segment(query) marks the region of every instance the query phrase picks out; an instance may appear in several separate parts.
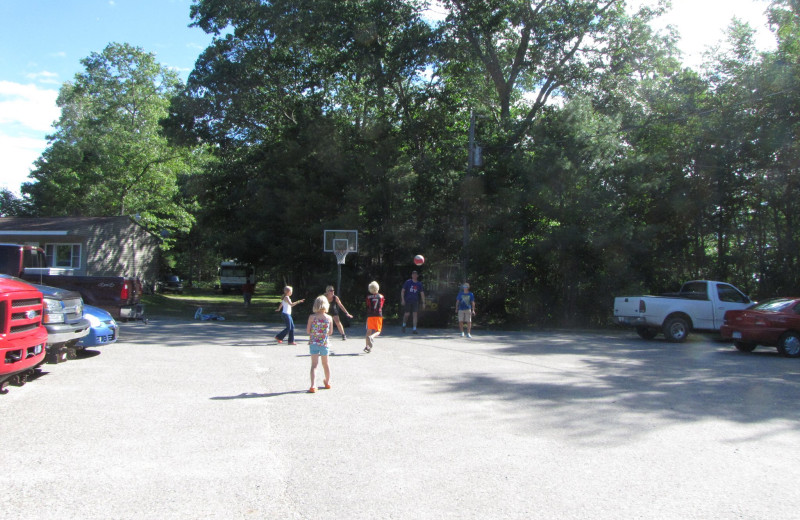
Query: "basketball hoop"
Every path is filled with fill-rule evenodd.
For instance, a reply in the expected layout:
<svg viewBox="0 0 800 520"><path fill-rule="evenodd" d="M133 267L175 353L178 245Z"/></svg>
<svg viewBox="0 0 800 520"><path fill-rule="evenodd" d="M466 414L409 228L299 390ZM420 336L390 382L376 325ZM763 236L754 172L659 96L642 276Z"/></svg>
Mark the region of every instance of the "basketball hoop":
<svg viewBox="0 0 800 520"><path fill-rule="evenodd" d="M337 259L337 264L341 265L345 264L345 259L349 251L348 243L348 239L335 239L333 242L334 249L334 253Z"/></svg>
<svg viewBox="0 0 800 520"><path fill-rule="evenodd" d="M340 293L341 277L341 266L345 264L345 259L348 253L358 253L358 230L329 230L325 229L323 237L323 252L334 252L337 262L337 271L338 275L337 280L336 292Z"/></svg>

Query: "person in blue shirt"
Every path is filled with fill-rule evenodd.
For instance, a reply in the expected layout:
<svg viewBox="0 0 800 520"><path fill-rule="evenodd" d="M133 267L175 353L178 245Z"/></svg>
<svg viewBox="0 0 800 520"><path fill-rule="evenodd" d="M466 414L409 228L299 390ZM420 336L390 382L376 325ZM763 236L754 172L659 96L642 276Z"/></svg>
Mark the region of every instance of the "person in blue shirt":
<svg viewBox="0 0 800 520"><path fill-rule="evenodd" d="M411 279L407 280L404 284L401 291L401 304L404 309L404 313L402 329L405 333L409 315L412 314L413 326L413 333L417 334L418 313L421 299L422 308L424 311L425 305L425 296L422 282L418 281L418 273L415 269L411 274Z"/></svg>
<svg viewBox="0 0 800 520"><path fill-rule="evenodd" d="M466 337L471 339L471 331L472 317L476 314L475 307L475 298L473 293L469 291L470 285L466 283L462 285L462 291L457 296L456 301L456 305L461 336L465 336L464 327L466 323Z"/></svg>

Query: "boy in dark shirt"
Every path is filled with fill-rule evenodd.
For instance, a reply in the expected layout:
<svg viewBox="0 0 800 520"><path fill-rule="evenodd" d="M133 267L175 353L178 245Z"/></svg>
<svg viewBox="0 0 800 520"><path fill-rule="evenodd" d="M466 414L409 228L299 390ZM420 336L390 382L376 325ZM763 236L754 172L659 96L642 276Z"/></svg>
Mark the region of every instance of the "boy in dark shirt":
<svg viewBox="0 0 800 520"><path fill-rule="evenodd" d="M363 352L370 353L374 343L374 339L379 336L382 330L382 325L383 319L382 314L382 310L385 300L383 295L379 293L379 285L375 280L369 284L369 294L366 298L367 311L366 340L366 346Z"/></svg>

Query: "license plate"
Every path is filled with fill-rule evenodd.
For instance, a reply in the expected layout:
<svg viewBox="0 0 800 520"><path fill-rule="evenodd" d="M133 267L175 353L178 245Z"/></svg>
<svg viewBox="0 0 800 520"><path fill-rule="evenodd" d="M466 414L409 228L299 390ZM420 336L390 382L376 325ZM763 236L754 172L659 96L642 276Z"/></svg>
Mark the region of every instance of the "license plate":
<svg viewBox="0 0 800 520"><path fill-rule="evenodd" d="M741 339L742 337L742 333L737 331L732 333L732 338L735 339Z"/></svg>

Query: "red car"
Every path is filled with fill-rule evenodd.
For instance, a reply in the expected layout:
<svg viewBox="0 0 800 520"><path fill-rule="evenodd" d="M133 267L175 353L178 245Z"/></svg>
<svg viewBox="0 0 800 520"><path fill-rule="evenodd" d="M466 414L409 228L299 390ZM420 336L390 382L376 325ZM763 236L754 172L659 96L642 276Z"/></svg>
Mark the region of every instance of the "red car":
<svg viewBox="0 0 800 520"><path fill-rule="evenodd" d="M759 345L777 347L778 352L787 357L800 357L800 298L776 298L756 305L747 309L727 311L724 316L724 321L720 331L723 338L733 340L735 347L742 352L751 352Z"/></svg>

